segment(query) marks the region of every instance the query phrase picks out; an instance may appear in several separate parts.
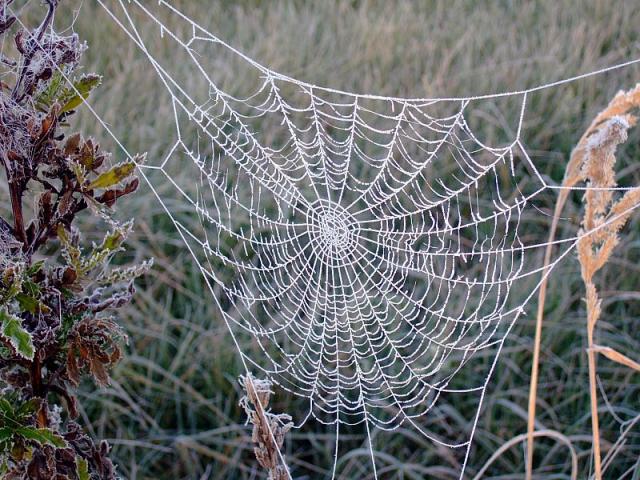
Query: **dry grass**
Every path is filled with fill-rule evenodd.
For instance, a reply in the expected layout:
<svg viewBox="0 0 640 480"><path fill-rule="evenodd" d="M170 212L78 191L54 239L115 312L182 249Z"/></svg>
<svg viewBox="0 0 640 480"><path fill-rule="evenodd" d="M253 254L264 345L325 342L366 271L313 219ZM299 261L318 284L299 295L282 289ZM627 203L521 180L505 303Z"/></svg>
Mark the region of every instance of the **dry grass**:
<svg viewBox="0 0 640 480"><path fill-rule="evenodd" d="M597 115L585 132L571 155L562 185L565 189L561 191L554 213L554 217L548 243L553 242L559 219L571 188L583 182L588 189L584 195L584 214L578 234L580 238L577 243L578 258L581 268L581 276L586 288L587 332L587 349L589 376L589 387L592 429L594 472L596 480L602 480L601 452L596 374L596 353L600 353L611 360L636 370L640 371L638 363L611 348L598 345L594 342L594 331L601 314L601 303L593 276L606 265L620 240L619 233L640 201L640 187L630 189L618 200L613 199L617 185L615 175L616 151L619 145L627 141L629 129L637 123L637 117L628 112L640 107L640 83L633 90L618 93L604 110ZM545 277L540 290L537 317L528 412L527 451L526 479L532 477L533 447L541 334L547 282ZM551 245L545 251L545 275L550 259Z"/></svg>

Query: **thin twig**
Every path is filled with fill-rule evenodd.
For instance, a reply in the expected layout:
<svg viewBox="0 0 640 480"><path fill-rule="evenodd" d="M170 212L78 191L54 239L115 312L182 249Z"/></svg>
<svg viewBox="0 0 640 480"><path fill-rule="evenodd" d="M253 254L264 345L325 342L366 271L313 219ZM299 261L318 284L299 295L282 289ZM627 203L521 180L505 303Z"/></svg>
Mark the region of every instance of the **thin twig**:
<svg viewBox="0 0 640 480"><path fill-rule="evenodd" d="M20 73L15 84L12 92L12 96L17 103L24 99L25 91L20 96L19 91L29 66L37 49L40 49L41 41L47 28L49 27L53 19L57 6L58 0L46 0L48 7L47 13L37 30L35 37L34 48L25 58L20 70Z"/></svg>

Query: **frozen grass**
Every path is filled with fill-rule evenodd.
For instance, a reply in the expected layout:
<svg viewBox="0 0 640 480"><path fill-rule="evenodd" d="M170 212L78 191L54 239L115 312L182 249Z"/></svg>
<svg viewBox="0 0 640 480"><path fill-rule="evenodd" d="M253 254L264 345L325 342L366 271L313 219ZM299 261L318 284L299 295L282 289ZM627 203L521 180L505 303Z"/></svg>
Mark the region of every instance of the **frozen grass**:
<svg viewBox="0 0 640 480"><path fill-rule="evenodd" d="M489 2L481 7L472 1L336 2L267 1L219 2L184 0L174 2L223 38L269 67L315 83L354 91L413 96L467 95L525 88L640 56L637 28L640 12L631 2L529 2L524 5L509 1ZM156 257L156 267L124 320L132 341L111 388L83 396L83 416L95 436L111 439L122 476L132 479L247 479L262 475L252 454L251 433L238 402L242 395L239 362L195 266L162 210L146 189L120 206L120 215L136 217L137 235L131 254L137 258ZM576 447L581 479L591 474L591 423L582 279L574 256L554 271L547 298L537 410L539 428L561 431ZM86 56L86 68L106 75L104 85L92 103L130 151L148 151L151 157L164 156L173 126L169 105L145 59L92 0L83 3L73 28L92 46ZM596 112L603 108L618 89L632 87L640 78L640 70L635 67L532 95L522 133L540 171L560 182L571 149ZM535 307L532 303L507 343L477 430L469 470L470 479L503 443L526 431L528 388ZM605 360L598 365L599 386L606 401L600 401L600 430L606 478L640 478L640 386L637 372ZM640 229L633 215L614 256L600 273L602 312L596 332L597 343L638 356ZM459 459L406 429L377 437L379 474L386 479L457 478ZM286 453L294 478L326 478L333 453L332 432L313 427L287 434ZM553 439L536 439L535 478L569 478L571 460L567 449ZM363 431L344 432L345 452L339 467L343 479L372 478ZM488 141L500 142L503 129L513 125L514 106L498 101L476 111ZM522 478L524 470L524 441L520 441L492 464L483 478ZM638 137L633 131L618 161L619 185L640 184ZM579 229L581 197L570 196L558 234L564 236ZM92 131L110 148L113 144L87 111L83 113L84 131ZM240 88L243 79L234 77L233 64L218 62L228 88ZM272 400L274 411L295 411L296 405L276 393ZM529 232L544 242L551 218L539 215L539 232ZM58 25L72 24L71 0L66 0ZM188 90L202 88L196 76L183 72ZM182 222L197 221L169 199ZM610 448L628 426L624 446ZM24 16L39 6L33 0L25 6ZM143 32L161 48L156 32ZM466 404L452 404L453 412L466 409ZM605 460L610 451L618 452L612 462ZM549 198L547 214L553 210L553 198Z"/></svg>

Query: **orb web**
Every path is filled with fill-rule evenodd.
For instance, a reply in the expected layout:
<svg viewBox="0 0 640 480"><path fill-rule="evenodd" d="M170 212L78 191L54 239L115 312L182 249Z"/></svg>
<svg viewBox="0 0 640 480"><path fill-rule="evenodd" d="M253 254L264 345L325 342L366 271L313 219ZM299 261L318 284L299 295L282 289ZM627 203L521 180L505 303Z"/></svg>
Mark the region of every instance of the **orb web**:
<svg viewBox="0 0 640 480"><path fill-rule="evenodd" d="M169 60L150 51L125 5L122 27L146 54L170 94L176 125L175 146L163 161L143 168L173 184L180 198L198 213L202 228L196 231L175 221L213 287L220 310L233 333L247 367L270 378L283 389L307 400L307 409L295 419L302 425L310 417L324 424L376 428L389 431L408 423L440 445L467 447L491 364L485 358L496 355L506 330L521 310L521 305L508 308L512 283L533 272L524 270L526 251L517 231L520 214L537 190L521 191L515 174L524 170L544 189L516 135L504 146L492 147L479 140L468 123L470 99L416 100L360 96L316 87L289 79L247 60L252 88L241 96L225 92L201 59L214 58L221 41L161 1L167 10L193 27L188 35L173 33L141 3L133 2L139 12L182 52L208 84L208 92L187 91ZM421 420L437 407L442 396L472 396L478 401L466 421L468 430L452 434L425 427ZM192 168L198 179L196 193L175 174L175 168ZM466 369L478 372L474 386L457 380L458 374ZM253 354L241 345L256 345L261 355ZM515 99L523 110L526 94Z"/></svg>

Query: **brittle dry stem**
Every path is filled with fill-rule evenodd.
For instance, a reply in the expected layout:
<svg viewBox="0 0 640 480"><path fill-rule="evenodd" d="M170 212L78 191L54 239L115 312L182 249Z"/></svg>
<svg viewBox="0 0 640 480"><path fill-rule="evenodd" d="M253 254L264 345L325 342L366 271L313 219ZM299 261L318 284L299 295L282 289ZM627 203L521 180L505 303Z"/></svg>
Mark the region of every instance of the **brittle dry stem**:
<svg viewBox="0 0 640 480"><path fill-rule="evenodd" d="M551 253L559 219L571 188L581 181L602 189L588 190L585 196L585 215L583 221L583 235L578 244L579 255L583 280L587 289L587 327L588 347L587 351L591 402L594 470L596 480L600 480L602 476L600 438L597 405L596 364L595 353L601 353L612 360L636 369L637 363L609 347L602 347L594 344L594 331L600 312L600 304L595 286L592 281L593 274L605 264L618 241L617 233L627 221L631 211L640 202L640 192L637 188L629 191L615 204L611 188L616 186L614 175L615 152L617 145L627 140L626 131L636 123L636 118L627 112L640 106L640 83L633 90L618 92L606 108L595 117L580 139L570 158L555 209L543 263L543 277L539 291L528 407L526 480L531 480L533 468L535 417L542 327Z"/></svg>

